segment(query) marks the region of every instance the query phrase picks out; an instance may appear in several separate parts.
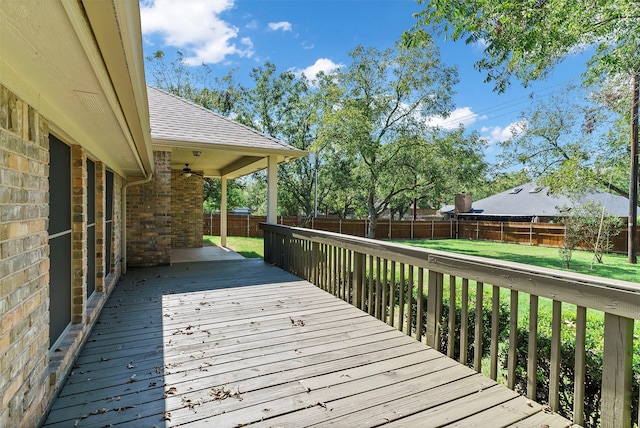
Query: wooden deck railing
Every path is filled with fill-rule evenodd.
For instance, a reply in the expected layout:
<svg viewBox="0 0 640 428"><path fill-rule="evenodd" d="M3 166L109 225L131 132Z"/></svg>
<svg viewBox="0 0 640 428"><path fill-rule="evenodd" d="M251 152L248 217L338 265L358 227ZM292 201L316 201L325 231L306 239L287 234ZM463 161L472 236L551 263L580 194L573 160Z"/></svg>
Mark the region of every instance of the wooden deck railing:
<svg viewBox="0 0 640 428"><path fill-rule="evenodd" d="M522 352L518 350L518 306L527 301L529 314L526 356L526 394L532 401L539 397L536 390L538 371L538 306L541 299L551 299L551 337L548 374L548 404L553 411L559 410L561 382L561 333L568 328L562 320L562 310L575 310L575 345L573 407L573 422L580 425L591 422L584 419L586 361L587 310L600 313L604 320L603 331L596 333L604 339L600 409L602 427L629 427L638 422L632 410L638 407L637 398L632 398L632 390L639 374L633 372L633 342L634 320L640 320L640 284L606 279L496 260L423 249L334 233L277 225L261 224L265 237L265 260L309 281L436 349L496 379L501 375L511 389L516 389L518 359ZM486 293L491 306L482 304ZM486 356L479 350L487 349ZM505 312L507 320L501 319Z"/></svg>

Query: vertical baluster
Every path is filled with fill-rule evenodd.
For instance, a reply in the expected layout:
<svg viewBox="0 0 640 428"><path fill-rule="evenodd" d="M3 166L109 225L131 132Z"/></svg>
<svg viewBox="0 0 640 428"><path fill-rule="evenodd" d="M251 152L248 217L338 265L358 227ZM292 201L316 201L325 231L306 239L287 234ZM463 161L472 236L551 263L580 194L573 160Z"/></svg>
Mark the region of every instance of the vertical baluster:
<svg viewBox="0 0 640 428"><path fill-rule="evenodd" d="M380 279L381 261L379 257L376 257L376 275L375 282L376 286L375 293L375 317L381 320L381 312L380 308L381 304L381 283Z"/></svg>
<svg viewBox="0 0 640 428"><path fill-rule="evenodd" d="M311 272L312 281L317 287L319 284L319 245L316 241L312 243L311 256L312 260L311 261L311 267L312 271Z"/></svg>
<svg viewBox="0 0 640 428"><path fill-rule="evenodd" d="M374 315L373 292L375 286L374 283L374 258L371 254L369 257L369 261L368 265L369 269L368 281L367 306L368 313L371 315Z"/></svg>
<svg viewBox="0 0 640 428"><path fill-rule="evenodd" d="M416 320L416 332L415 336L417 341L422 341L423 330L424 308L424 269L420 267L418 271L417 303Z"/></svg>
<svg viewBox="0 0 640 428"><path fill-rule="evenodd" d="M576 331L575 354L575 364L574 371L575 375L574 384L574 397L573 420L574 424L579 425L584 425L584 409L585 387L586 344L586 308L582 306L578 306L576 316Z"/></svg>
<svg viewBox="0 0 640 428"><path fill-rule="evenodd" d="M323 248L323 288L325 291L329 291L329 270L328 266L329 258L329 245L324 243Z"/></svg>
<svg viewBox="0 0 640 428"><path fill-rule="evenodd" d="M428 274L427 308L426 342L427 345L437 350L440 350L439 329L440 331L440 318L441 312L438 308L442 306L442 290L443 274L429 269Z"/></svg>
<svg viewBox="0 0 640 428"><path fill-rule="evenodd" d="M456 307L456 277L452 275L449 278L449 309L448 332L447 354L450 358L454 358L455 354L455 341Z"/></svg>
<svg viewBox="0 0 640 428"><path fill-rule="evenodd" d="M507 361L507 367L508 375L507 373L508 386L511 390L515 389L515 380L517 349L517 333L518 311L518 291L512 290L510 293L510 309L509 332L509 345Z"/></svg>
<svg viewBox="0 0 640 428"><path fill-rule="evenodd" d="M559 406L559 387L560 367L561 351L560 347L561 343L561 320L562 302L560 301L553 300L552 307L552 328L551 351L550 367L549 392L549 405L554 412L558 410Z"/></svg>
<svg viewBox="0 0 640 428"><path fill-rule="evenodd" d="M381 318L382 320L388 323L388 315L389 311L388 307L390 304L388 300L388 259L384 258L383 263L382 294L381 301L382 299Z"/></svg>
<svg viewBox="0 0 640 428"><path fill-rule="evenodd" d="M340 247L333 247L333 269L330 270L333 272L333 296L340 297Z"/></svg>
<svg viewBox="0 0 640 428"><path fill-rule="evenodd" d="M342 248L342 299L346 302L350 301L347 295L347 282L349 278L347 266L347 255L348 251L346 248Z"/></svg>
<svg viewBox="0 0 640 428"><path fill-rule="evenodd" d="M492 286L492 312L491 327L490 364L490 375L491 379L495 380L497 379L498 363L498 348L499 326L499 296L500 290L498 286Z"/></svg>
<svg viewBox="0 0 640 428"><path fill-rule="evenodd" d="M353 263L353 251L348 250L347 255L347 271L349 274L349 279L347 282L347 300L345 300L355 306L353 300L354 294L353 290L355 278L355 271L356 270L352 269Z"/></svg>
<svg viewBox="0 0 640 428"><path fill-rule="evenodd" d="M363 297L362 293L363 287L363 282L365 267L366 259L364 254L360 253L354 252L354 279L355 281L353 285L354 291L354 301L352 302L357 308L362 308L362 303Z"/></svg>
<svg viewBox="0 0 640 428"><path fill-rule="evenodd" d="M468 282L469 282L467 278L462 278L462 294L461 298L462 302L461 313L460 341L460 363L467 365L468 357L468 305L469 301L468 290Z"/></svg>
<svg viewBox="0 0 640 428"><path fill-rule="evenodd" d="M483 342L482 338L483 328L483 291L484 287L482 282L476 282L476 303L475 318L474 341L474 368L477 372L481 372L482 368L482 346Z"/></svg>
<svg viewBox="0 0 640 428"><path fill-rule="evenodd" d="M396 269L396 261L391 261L390 283L389 312L389 323L391 326L395 326L395 303Z"/></svg>
<svg viewBox="0 0 640 428"><path fill-rule="evenodd" d="M529 337L527 363L527 397L532 400L536 400L536 381L537 377L536 373L537 369L537 332L538 310L538 296L534 295L530 295L529 324Z"/></svg>
<svg viewBox="0 0 640 428"><path fill-rule="evenodd" d="M398 330L402 331L404 327L404 299L405 277L405 267L404 263L400 263L400 277L399 292L398 299L399 297L398 309Z"/></svg>
<svg viewBox="0 0 640 428"><path fill-rule="evenodd" d="M413 314L413 310L412 306L413 302L413 297L414 275L414 266L409 265L409 275L407 291L407 306L406 329L406 334L411 336L412 332Z"/></svg>
<svg viewBox="0 0 640 428"><path fill-rule="evenodd" d="M326 243L325 248L325 287L326 291L330 293L331 291L331 254L332 246Z"/></svg>

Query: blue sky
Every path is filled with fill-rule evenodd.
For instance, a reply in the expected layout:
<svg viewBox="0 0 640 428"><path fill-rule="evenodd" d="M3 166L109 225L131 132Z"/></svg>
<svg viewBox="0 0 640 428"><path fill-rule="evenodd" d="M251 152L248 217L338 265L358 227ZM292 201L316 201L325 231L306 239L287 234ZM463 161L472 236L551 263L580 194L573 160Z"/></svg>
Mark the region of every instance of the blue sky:
<svg viewBox="0 0 640 428"><path fill-rule="evenodd" d="M422 7L413 0L141 0L143 40L145 56L162 49L169 56L177 50L184 52L186 60L195 66L206 62L217 75L221 76L234 68L238 69L237 77L240 82L249 84L248 76L252 68L270 61L281 71L290 70L310 76L321 70L326 71L349 63L348 52L358 44L384 49L393 45L403 32L416 24L412 15ZM490 142L486 151L489 161L493 160L497 150L496 143L510 137L510 127L518 122L520 112L530 104L532 99L548 97L570 82L578 83L585 68L584 57L579 55L567 60L554 70L548 78L523 89L519 82L514 82L506 93L499 95L493 92L491 84L483 83L484 75L474 69L473 65L482 55L482 45L469 45L437 39L443 61L458 68L460 82L456 87L456 109L448 119L433 118L433 122L445 127L455 128L462 122L468 129L477 131Z"/></svg>

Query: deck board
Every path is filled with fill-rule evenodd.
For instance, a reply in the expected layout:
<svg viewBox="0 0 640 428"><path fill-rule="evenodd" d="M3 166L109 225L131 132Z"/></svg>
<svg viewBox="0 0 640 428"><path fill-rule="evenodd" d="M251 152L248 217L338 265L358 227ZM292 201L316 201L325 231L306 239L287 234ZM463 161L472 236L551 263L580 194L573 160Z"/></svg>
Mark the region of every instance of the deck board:
<svg viewBox="0 0 640 428"><path fill-rule="evenodd" d="M314 286L259 260L235 260L203 263L188 263L154 268L132 269L117 285L47 419L45 427L164 426L268 427L335 426L443 426L451 423L460 426L569 426L568 420L543 413L540 406L525 399Z"/></svg>

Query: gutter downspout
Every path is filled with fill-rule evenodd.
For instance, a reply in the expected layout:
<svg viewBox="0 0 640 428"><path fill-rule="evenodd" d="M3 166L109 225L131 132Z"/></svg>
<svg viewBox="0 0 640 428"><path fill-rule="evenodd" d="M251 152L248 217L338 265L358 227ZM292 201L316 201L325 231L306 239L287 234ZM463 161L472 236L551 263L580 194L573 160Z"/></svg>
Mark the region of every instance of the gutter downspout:
<svg viewBox="0 0 640 428"><path fill-rule="evenodd" d="M126 205L127 201L126 197L127 193L127 189L132 186L141 185L150 182L153 177L153 173L150 173L142 180L127 183L123 186L121 198L121 214L122 218L121 223L121 246L122 250L121 265L121 271L124 276L127 271L127 231L126 233L127 225L127 212Z"/></svg>

